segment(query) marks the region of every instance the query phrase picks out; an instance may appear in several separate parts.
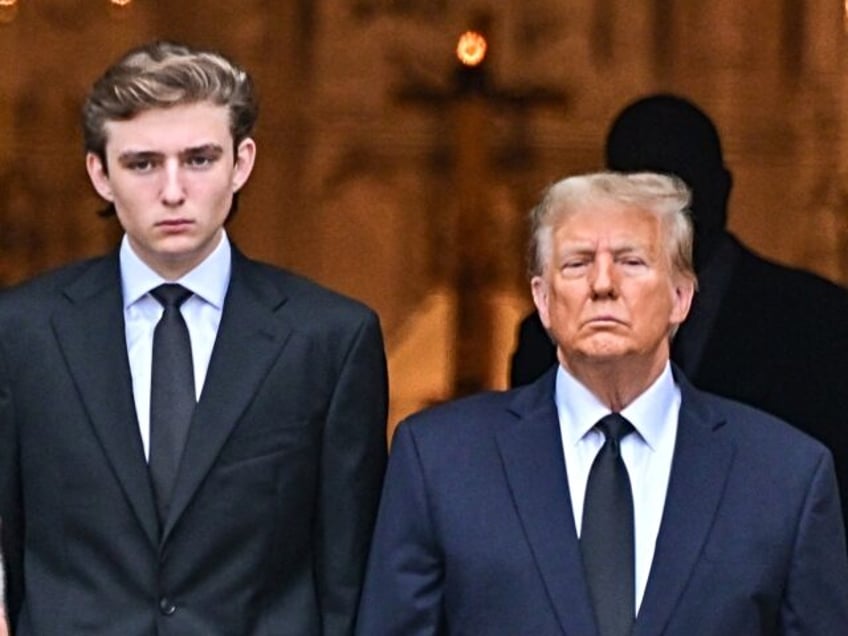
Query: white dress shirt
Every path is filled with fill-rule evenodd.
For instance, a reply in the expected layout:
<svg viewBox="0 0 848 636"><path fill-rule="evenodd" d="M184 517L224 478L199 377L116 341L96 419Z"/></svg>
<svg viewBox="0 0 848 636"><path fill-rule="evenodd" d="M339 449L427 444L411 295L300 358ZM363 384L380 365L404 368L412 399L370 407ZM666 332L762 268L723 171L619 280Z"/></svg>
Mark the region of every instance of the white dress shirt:
<svg viewBox="0 0 848 636"><path fill-rule="evenodd" d="M634 502L635 561L635 606L638 613L648 580L666 497L675 442L681 401L680 391L674 382L669 363L658 378L643 394L620 412L633 425L636 431L621 441L621 454L628 471ZM593 428L601 418L610 413L609 408L576 379L560 366L557 372L555 394L568 481L576 530L579 538L581 531L583 508L588 475L595 457L604 444L604 434Z"/></svg>
<svg viewBox="0 0 848 636"><path fill-rule="evenodd" d="M231 246L225 233L218 246L204 261L177 281L166 281L142 261L133 250L125 235L120 248L120 265L124 310L126 344L131 373L136 412L146 459L149 458L149 437L152 347L154 330L165 309L149 292L165 282L176 282L195 294L182 304L180 309L188 328L191 344L195 383L196 400L200 398L220 321L231 272Z"/></svg>

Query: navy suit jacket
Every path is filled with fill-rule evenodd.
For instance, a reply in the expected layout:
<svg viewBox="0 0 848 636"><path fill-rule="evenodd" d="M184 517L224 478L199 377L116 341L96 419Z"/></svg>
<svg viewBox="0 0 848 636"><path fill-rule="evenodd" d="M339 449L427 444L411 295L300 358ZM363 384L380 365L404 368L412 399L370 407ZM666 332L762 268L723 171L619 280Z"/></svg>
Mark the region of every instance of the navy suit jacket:
<svg viewBox="0 0 848 636"><path fill-rule="evenodd" d="M703 325L689 321L683 323L672 345L671 359L681 363L691 381L700 389L746 403L777 416L823 442L833 455L841 492L844 524L848 525L848 356L848 290L810 273L764 260L727 234L735 258L727 286L720 294L714 320L705 334ZM535 311L521 322L511 368L511 386L519 386L535 380L557 362L555 348ZM696 365L680 356L679 343L704 338L703 352ZM694 313L702 299L696 293L693 308Z"/></svg>
<svg viewBox="0 0 848 636"><path fill-rule="evenodd" d="M484 394L434 408L401 423L395 435L363 593L358 631L362 636L445 634L475 636L594 636L597 632L584 577L572 512L553 393L555 373L551 370L535 383L509 392ZM697 391L675 370L683 394L679 428L664 513L646 591L632 635L747 636L773 634L831 636L848 633L848 564L832 458L822 445L779 420L741 404Z"/></svg>
<svg viewBox="0 0 848 636"><path fill-rule="evenodd" d="M0 294L0 509L10 617L17 636L107 636L316 635L351 634L385 465L386 374L382 340L376 315L363 306L287 272L251 261L234 250L231 280L204 387L194 415L167 519L160 529L135 414L126 345L117 254L71 266Z"/></svg>

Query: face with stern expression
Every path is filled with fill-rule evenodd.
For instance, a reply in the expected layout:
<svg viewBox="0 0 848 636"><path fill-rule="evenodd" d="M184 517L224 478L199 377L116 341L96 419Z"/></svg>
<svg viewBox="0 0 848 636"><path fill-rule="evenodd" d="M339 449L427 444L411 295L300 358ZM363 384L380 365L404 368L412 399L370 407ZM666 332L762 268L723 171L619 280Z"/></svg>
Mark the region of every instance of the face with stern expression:
<svg viewBox="0 0 848 636"><path fill-rule="evenodd" d="M636 360L652 369L661 369L668 359L671 333L686 317L694 291L694 279L675 271L662 220L658 215L635 204L598 196L584 202L553 225L541 272L534 276L531 283L534 300L543 324L556 342L560 363L573 372L581 365Z"/></svg>
<svg viewBox="0 0 848 636"><path fill-rule="evenodd" d="M243 139L234 150L228 108L207 101L144 110L129 120L114 120L106 122L105 166L97 154L89 152L86 157L86 166L93 185L102 198L112 203L132 249L151 268L169 281L179 278L204 260L219 244L234 195L246 182L252 170L256 150L254 141L250 137Z"/></svg>

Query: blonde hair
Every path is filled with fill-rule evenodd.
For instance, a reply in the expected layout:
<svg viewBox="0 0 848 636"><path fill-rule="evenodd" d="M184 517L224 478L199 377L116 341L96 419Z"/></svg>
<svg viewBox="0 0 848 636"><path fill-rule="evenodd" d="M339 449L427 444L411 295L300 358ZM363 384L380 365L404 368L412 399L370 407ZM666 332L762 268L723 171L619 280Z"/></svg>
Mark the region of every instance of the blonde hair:
<svg viewBox="0 0 848 636"><path fill-rule="evenodd" d="M561 221L592 202L613 201L651 212L659 218L665 231L665 246L674 271L696 280L693 262L693 228L689 207L692 193L682 180L674 176L648 172L626 174L606 171L569 177L555 183L546 189L541 200L530 212L529 273L531 277L541 275L551 256L554 229Z"/></svg>

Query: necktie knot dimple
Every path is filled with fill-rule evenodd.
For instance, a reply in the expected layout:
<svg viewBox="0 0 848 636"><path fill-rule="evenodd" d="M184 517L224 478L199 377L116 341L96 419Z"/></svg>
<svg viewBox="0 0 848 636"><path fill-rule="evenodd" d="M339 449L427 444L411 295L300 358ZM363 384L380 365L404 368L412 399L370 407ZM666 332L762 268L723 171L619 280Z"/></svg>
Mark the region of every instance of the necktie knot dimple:
<svg viewBox="0 0 848 636"><path fill-rule="evenodd" d="M593 463L588 477L581 530L580 545L590 596L601 636L625 636L630 633L635 615L635 557L632 495L628 473L620 453L620 443L624 437L634 431L632 424L619 414L611 413L600 420L596 426L605 436L606 440Z"/></svg>
<svg viewBox="0 0 848 636"><path fill-rule="evenodd" d="M605 436L605 444L609 446L609 451L617 458L620 454L620 441L627 435L634 431L632 424L626 419L618 413L611 413L600 420L596 426Z"/></svg>
<svg viewBox="0 0 848 636"><path fill-rule="evenodd" d="M181 285L168 283L169 284L163 284L157 287L150 292L157 301L164 307L166 311L172 308L179 308L193 293Z"/></svg>
<svg viewBox="0 0 848 636"><path fill-rule="evenodd" d="M151 371L150 434L149 466L155 494L160 524L165 521L183 450L196 403L190 336L179 306L193 294L178 284L163 284L150 292L162 304L164 311L154 330Z"/></svg>

